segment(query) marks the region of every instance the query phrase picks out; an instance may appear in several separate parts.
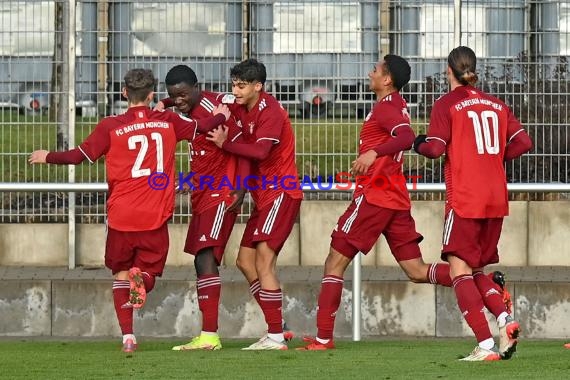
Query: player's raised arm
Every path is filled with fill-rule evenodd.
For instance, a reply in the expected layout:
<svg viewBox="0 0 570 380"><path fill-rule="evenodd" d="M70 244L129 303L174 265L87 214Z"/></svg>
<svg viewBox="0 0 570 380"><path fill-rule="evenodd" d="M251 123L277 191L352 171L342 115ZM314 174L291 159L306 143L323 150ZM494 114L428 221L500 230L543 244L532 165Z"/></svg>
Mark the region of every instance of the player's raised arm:
<svg viewBox="0 0 570 380"><path fill-rule="evenodd" d="M208 133L209 131L223 123L229 119L231 114L229 109L226 105L220 104L213 109L212 113L214 116L210 118L201 119L196 121L197 123L197 131L200 133Z"/></svg>

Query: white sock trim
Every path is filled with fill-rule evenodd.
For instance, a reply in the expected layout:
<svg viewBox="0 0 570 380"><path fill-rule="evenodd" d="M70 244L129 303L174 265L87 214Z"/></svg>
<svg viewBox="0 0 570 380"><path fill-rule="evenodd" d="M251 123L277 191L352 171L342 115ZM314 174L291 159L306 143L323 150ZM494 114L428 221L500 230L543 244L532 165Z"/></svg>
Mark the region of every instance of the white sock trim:
<svg viewBox="0 0 570 380"><path fill-rule="evenodd" d="M123 344L125 343L127 339L132 339L134 344L138 343L136 342L136 338L134 334L124 334L123 337Z"/></svg>
<svg viewBox="0 0 570 380"><path fill-rule="evenodd" d="M498 327L500 328L505 326L506 322L506 318L510 315L506 312L502 312L497 318Z"/></svg>
<svg viewBox="0 0 570 380"><path fill-rule="evenodd" d="M484 349L489 350L491 350L495 345L494 339L493 338L489 338L481 342L479 342L479 346Z"/></svg>
<svg viewBox="0 0 570 380"><path fill-rule="evenodd" d="M283 343L285 341L283 333L268 333L267 336L273 340L277 342Z"/></svg>

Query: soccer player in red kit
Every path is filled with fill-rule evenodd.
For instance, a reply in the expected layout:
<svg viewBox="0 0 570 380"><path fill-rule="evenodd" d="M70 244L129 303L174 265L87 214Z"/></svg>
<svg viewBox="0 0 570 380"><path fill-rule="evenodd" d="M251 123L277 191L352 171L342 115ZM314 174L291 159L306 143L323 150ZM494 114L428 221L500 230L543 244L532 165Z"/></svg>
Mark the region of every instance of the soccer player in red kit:
<svg viewBox="0 0 570 380"><path fill-rule="evenodd" d="M159 112L150 110L149 105L154 96L155 79L151 69L131 69L125 76L123 95L128 101L128 110L123 114L102 119L93 131L79 147L63 152L33 151L29 159L29 163L78 164L86 159L93 162L104 155L109 189L107 204L107 233L105 257L105 264L114 274L113 293L115 309L123 337L123 351L129 354L136 350L137 344L133 329L133 308L142 308L148 292L153 289L156 276L162 276L169 246L167 222L172 217L174 206L174 187L165 182L174 178L175 147L178 141L193 139L198 130L203 133L224 122L230 115L229 109L223 105L213 111L216 116L204 119L199 122L182 117L170 111ZM164 188L158 189L152 187L156 180L160 187L165 184Z"/></svg>
<svg viewBox="0 0 570 380"><path fill-rule="evenodd" d="M411 68L404 58L394 55L386 55L383 60L375 64L369 75L369 88L375 93L377 101L372 110L366 117L360 135L359 155L352 165L352 173L358 177L351 204L340 218L332 233L330 249L325 265L318 302L317 315L317 336L304 338L309 344L299 350L325 350L334 348L333 333L336 313L339 308L344 281L343 276L349 264L359 252L367 254L378 240L380 234L384 234L393 255L409 278L416 283L433 283L451 287L448 264L425 264L422 258L419 243L424 238L415 230L415 223L410 211L411 204L403 173L403 151L410 149L415 137L411 128L406 102L398 92L410 80Z"/></svg>
<svg viewBox="0 0 570 380"><path fill-rule="evenodd" d="M211 132L209 139L225 151L253 160L253 172L256 182L249 185L255 205L244 231L236 264L250 284L250 290L262 309L269 332L257 342L244 349L249 350L284 350L288 348L283 334L282 317L282 302L283 296L276 270L277 257L291 231L298 216L303 195L298 185L298 175L295 163L295 141L293 131L287 112L274 97L264 91L264 84L266 80L266 67L255 59L248 59L233 67L230 73L235 104L229 108L242 126L242 141L230 141L227 137L227 128L219 128Z"/></svg>
<svg viewBox="0 0 570 380"><path fill-rule="evenodd" d="M198 134L189 144L189 154L192 176L191 202L192 208L192 217L189 224L184 251L195 256L194 262L197 278L197 292L199 308L202 314L202 329L200 335L192 339L189 343L173 347L173 350L217 350L223 348L218 334L218 314L221 289L221 282L218 267L221 263L225 248L234 225L241 202L235 203L233 188L237 188L236 179L237 168L248 167L249 163L237 163L237 157L216 147L212 142L206 140L206 134ZM170 98L159 101L158 108L177 106L178 110L196 120L210 117L214 107L222 103L225 96L234 96L200 90L195 72L187 65L178 65L170 68L164 80ZM232 116L224 125L229 126L230 139L236 136L241 132Z"/></svg>
<svg viewBox="0 0 570 380"><path fill-rule="evenodd" d="M448 261L459 308L478 341L478 345L473 352L461 360L478 361L508 359L515 353L520 327L508 312L502 297L489 277L483 274L484 267L499 262L497 245L500 237L504 215L508 215L508 197L504 162L518 157L532 148L532 141L519 122L504 102L473 87L477 81L475 53L469 47L461 46L452 50L448 57L447 75L451 90L435 102L431 114L427 135L419 135L414 142L415 151L429 158L436 158L445 153L446 215L443 236L442 259ZM497 319L500 341L497 349L483 310L484 305Z"/></svg>

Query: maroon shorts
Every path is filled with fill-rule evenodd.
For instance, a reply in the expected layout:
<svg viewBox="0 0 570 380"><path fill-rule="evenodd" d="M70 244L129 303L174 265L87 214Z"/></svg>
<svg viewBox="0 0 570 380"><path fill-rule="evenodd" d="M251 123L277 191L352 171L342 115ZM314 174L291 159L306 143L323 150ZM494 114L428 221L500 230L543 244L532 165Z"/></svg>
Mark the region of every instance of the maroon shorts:
<svg viewBox="0 0 570 380"><path fill-rule="evenodd" d="M105 265L115 274L120 271L127 271L132 267L139 267L143 272L147 272L152 275L159 276L162 274L165 264L169 247L169 238L167 222L157 229L148 231L120 231L108 228L107 233L105 257Z"/></svg>
<svg viewBox="0 0 570 380"><path fill-rule="evenodd" d="M371 250L381 234L385 236L388 244L393 255L398 262L422 257L418 243L424 239L416 230L414 221L409 210L395 210L385 208L368 203L363 194L353 200L345 212L339 219L331 235L331 247L343 255L351 259L359 252L366 254Z"/></svg>
<svg viewBox="0 0 570 380"><path fill-rule="evenodd" d="M442 259L446 260L448 255L453 255L463 260L472 268L481 268L485 266L499 262L498 249L497 248L502 228L503 218L484 218L480 219L466 218L462 218L451 210L447 214L445 220L443 238Z"/></svg>
<svg viewBox="0 0 570 380"><path fill-rule="evenodd" d="M221 202L218 206L212 207L199 214L193 214L189 225L184 250L186 252L195 255L205 248L213 248L213 252L219 266L221 263L225 248L231 234L237 216L237 212L226 212L226 202Z"/></svg>
<svg viewBox="0 0 570 380"><path fill-rule="evenodd" d="M294 225L297 220L302 199L293 199L285 193L281 193L279 197L274 200L274 202L261 209L254 208L246 225L240 245L244 247L254 248L260 242L265 241L272 250L277 254L279 253L292 230Z"/></svg>

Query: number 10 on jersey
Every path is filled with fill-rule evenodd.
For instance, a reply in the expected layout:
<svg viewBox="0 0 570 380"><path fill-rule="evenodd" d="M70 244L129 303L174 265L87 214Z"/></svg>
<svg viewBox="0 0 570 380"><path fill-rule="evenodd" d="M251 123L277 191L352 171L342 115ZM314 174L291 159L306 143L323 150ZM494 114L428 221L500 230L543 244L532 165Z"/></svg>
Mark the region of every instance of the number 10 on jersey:
<svg viewBox="0 0 570 380"><path fill-rule="evenodd" d="M468 111L467 114L472 121L473 125L477 150L479 154L499 154L500 149L499 140L499 120L496 112L489 110L484 110L480 114L474 111Z"/></svg>

